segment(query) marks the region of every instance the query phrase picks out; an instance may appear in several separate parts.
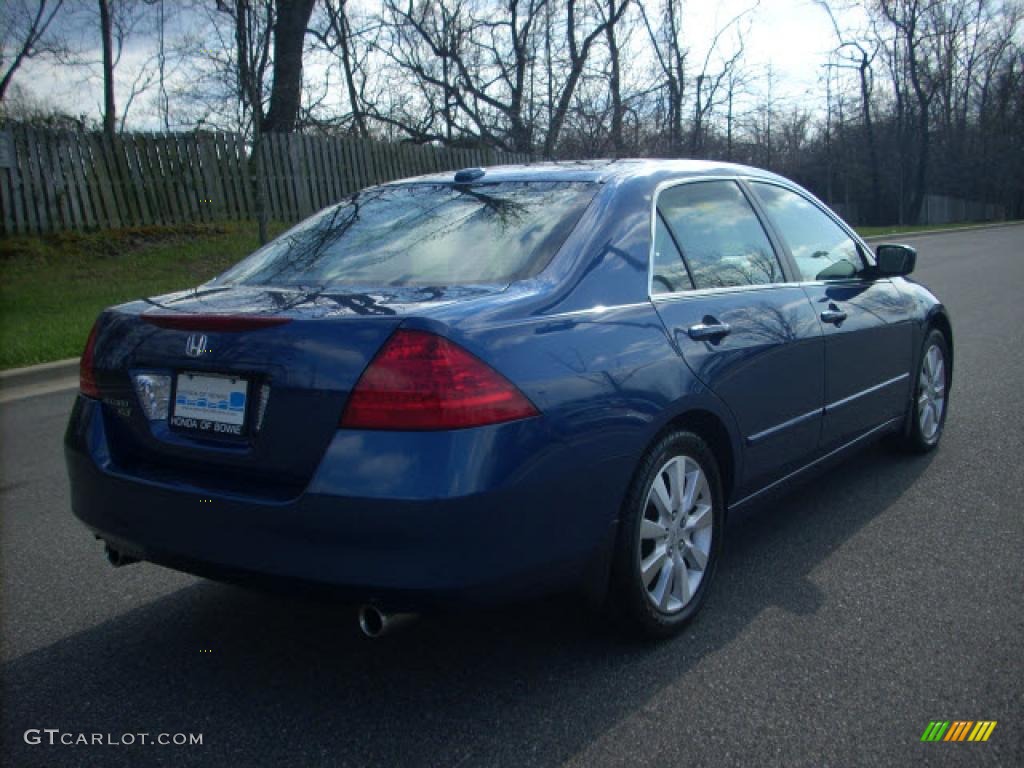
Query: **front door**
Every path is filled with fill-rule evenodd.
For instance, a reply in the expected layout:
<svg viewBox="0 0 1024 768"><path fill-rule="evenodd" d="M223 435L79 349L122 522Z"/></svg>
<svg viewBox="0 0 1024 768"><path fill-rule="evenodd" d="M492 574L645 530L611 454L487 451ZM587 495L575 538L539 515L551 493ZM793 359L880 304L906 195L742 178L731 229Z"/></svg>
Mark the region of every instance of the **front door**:
<svg viewBox="0 0 1024 768"><path fill-rule="evenodd" d="M766 182L750 183L799 270L803 288L812 303L825 337L825 410L821 447L824 452L842 445L904 412L909 400L912 382L907 363L912 359L912 332L906 300L889 278L873 279L860 247L834 219L812 201L787 188Z"/></svg>

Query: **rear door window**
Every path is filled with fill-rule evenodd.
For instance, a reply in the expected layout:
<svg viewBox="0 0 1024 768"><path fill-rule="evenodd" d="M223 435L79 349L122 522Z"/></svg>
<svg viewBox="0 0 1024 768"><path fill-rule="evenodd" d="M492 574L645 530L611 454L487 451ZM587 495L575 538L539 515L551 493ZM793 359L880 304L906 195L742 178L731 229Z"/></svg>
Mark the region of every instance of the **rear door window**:
<svg viewBox="0 0 1024 768"><path fill-rule="evenodd" d="M680 249L696 289L769 284L784 281L782 269L772 246L757 216L739 186L733 181L707 181L681 184L663 191L658 197L658 208Z"/></svg>
<svg viewBox="0 0 1024 768"><path fill-rule="evenodd" d="M596 183L566 182L512 182L468 185L436 184L410 184L370 189L320 213L277 238L222 275L216 283L305 287L505 284L534 275L547 265L577 222L599 188Z"/></svg>

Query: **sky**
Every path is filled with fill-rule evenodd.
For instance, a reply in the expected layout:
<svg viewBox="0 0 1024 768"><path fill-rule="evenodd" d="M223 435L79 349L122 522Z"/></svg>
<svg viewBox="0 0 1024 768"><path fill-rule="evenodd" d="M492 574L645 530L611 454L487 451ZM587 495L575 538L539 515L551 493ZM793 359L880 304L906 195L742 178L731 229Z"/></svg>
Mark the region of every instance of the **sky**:
<svg viewBox="0 0 1024 768"><path fill-rule="evenodd" d="M835 33L827 13L811 0L762 0L751 15L748 30L745 36L746 58L753 68L765 71L770 64L774 76L778 78L778 95L786 101L806 102L809 98L817 107L823 100L823 73L829 54L837 45ZM688 10L695 23L702 25L705 35L711 36L716 25L716 16L726 21L753 4L751 0L745 3L737 0L691 0ZM863 23L865 15L860 9L837 15L841 24L853 27Z"/></svg>
<svg viewBox="0 0 1024 768"><path fill-rule="evenodd" d="M747 70L763 87L770 67L773 77L773 96L784 103L796 104L814 111L824 110L823 72L829 53L836 45L835 35L827 14L811 0L761 0L743 23ZM60 108L74 115L100 115L102 101L102 84L97 66L92 74L82 70L70 73L43 62L29 60L16 77L14 82L28 91L34 99ZM756 0L688 0L684 6L684 37L691 50L691 59L703 59L704 51L719 27L755 4ZM124 104L129 86L128 74L148 56L144 40L135 40L126 49L119 69L118 108ZM137 108L129 118L129 128L156 130L156 118ZM863 10L845 12L840 20L843 25L856 26L863 18ZM86 55L99 62L101 52L97 46ZM648 0L649 14L657 6L656 0ZM79 30L88 39L93 39L88 30ZM72 4L86 0L70 0Z"/></svg>

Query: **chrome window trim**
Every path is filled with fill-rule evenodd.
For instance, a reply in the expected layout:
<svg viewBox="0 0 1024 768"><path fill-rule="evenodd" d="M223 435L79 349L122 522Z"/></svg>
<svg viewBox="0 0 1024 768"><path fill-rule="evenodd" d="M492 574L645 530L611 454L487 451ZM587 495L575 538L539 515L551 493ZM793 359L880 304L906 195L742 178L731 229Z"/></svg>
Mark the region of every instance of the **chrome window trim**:
<svg viewBox="0 0 1024 768"><path fill-rule="evenodd" d="M661 303L672 302L685 299L698 298L709 295L714 295L786 288L800 287L801 283L788 282L784 283L776 283L697 289L667 293L656 293L649 298L655 303Z"/></svg>
<svg viewBox="0 0 1024 768"><path fill-rule="evenodd" d="M909 378L911 373L907 372L890 379L829 404L824 407L824 411L826 415L862 397Z"/></svg>
<svg viewBox="0 0 1024 768"><path fill-rule="evenodd" d="M813 287L832 286L857 283L862 281L862 278L854 277L849 278L838 278L834 280L829 280L825 281L819 280L805 281L794 284L805 287ZM873 278L872 282L876 284L883 283L891 283L891 277L880 277L878 278Z"/></svg>
<svg viewBox="0 0 1024 768"><path fill-rule="evenodd" d="M870 262L873 258L873 253L864 240L824 204L810 193L782 180L746 174L742 175L728 175L716 174L661 181L656 185L652 197L649 227L648 280L647 292L649 300L656 303L681 299L743 291L812 286L835 285L861 280L858 278L846 278L832 281L804 280L713 288L696 288L682 291L654 293L653 280L658 202L661 193L668 189L687 184L717 181L727 181L751 183L757 182L778 186L804 198L821 210L864 250ZM755 207L747 201L770 242L771 238ZM779 254L774 254L785 271L786 266ZM746 197L746 191L740 186L741 191Z"/></svg>

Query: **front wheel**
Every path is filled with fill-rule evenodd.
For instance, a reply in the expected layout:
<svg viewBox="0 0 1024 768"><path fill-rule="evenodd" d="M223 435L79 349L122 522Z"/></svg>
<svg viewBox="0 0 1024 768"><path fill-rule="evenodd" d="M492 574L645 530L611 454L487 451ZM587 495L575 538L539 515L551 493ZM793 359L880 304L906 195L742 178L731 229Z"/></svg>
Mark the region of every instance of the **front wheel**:
<svg viewBox="0 0 1024 768"><path fill-rule="evenodd" d="M650 637L664 637L681 629L700 610L716 566L721 547L724 512L724 504L719 472L714 456L700 436L684 431L676 431L665 436L647 453L636 474L623 508L612 577L611 598L613 612L626 623L628 629Z"/></svg>
<svg viewBox="0 0 1024 768"><path fill-rule="evenodd" d="M948 395L950 383L950 374L948 345L944 336L940 331L932 329L925 338L914 387L914 396L908 416L910 420L909 428L900 438L899 447L912 452L922 453L935 449L940 439L944 428L948 407Z"/></svg>

